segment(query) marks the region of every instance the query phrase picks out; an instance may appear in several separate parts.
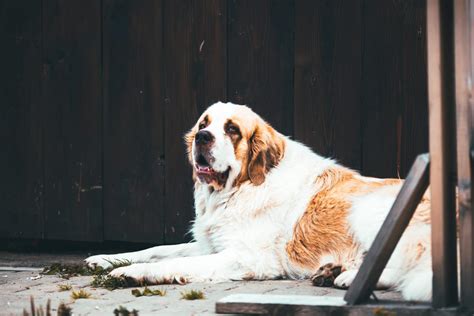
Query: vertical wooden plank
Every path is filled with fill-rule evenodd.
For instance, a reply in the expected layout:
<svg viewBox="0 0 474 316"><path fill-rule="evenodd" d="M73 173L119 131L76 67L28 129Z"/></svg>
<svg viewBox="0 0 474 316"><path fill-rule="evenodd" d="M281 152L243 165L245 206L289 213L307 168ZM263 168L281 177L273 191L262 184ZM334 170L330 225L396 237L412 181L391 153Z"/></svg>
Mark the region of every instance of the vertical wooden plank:
<svg viewBox="0 0 474 316"><path fill-rule="evenodd" d="M351 168L360 169L361 165L360 127L361 102L361 1L316 1L306 0L295 2L295 64L294 97L295 103L294 116L295 138L310 146L317 152L325 156L333 157Z"/></svg>
<svg viewBox="0 0 474 316"><path fill-rule="evenodd" d="M0 237L23 238L41 238L43 230L43 190L44 180L43 176L42 129L42 109L40 101L41 81L41 2L14 1L2 0L0 4L0 37L2 41L0 52L0 105L1 109L0 122L0 142L2 146L0 157L0 201L2 201L0 227Z"/></svg>
<svg viewBox="0 0 474 316"><path fill-rule="evenodd" d="M100 2L93 0L77 0L64 2L59 0L44 0L43 5L43 52L44 56L43 75L43 100L45 107L45 144L44 148L45 170L45 238L58 239L96 241L102 240L102 165L101 118L102 114L101 93L101 14Z"/></svg>
<svg viewBox="0 0 474 316"><path fill-rule="evenodd" d="M165 176L166 188L166 212L165 217L166 227L165 242L170 243L181 242L190 225L189 221L194 217L191 171L185 155L185 149L182 136L194 125L201 111L216 100L226 100L226 2L222 0L204 1L195 0L189 2L168 0L164 2L164 37L166 88L165 104L166 118L164 123L166 142L165 146L166 160Z"/></svg>
<svg viewBox="0 0 474 316"><path fill-rule="evenodd" d="M363 60L362 81L363 91L362 102L363 106L362 121L362 170L365 175L384 177L404 177L417 155L428 150L428 134L426 70L425 1L387 1L363 0Z"/></svg>
<svg viewBox="0 0 474 316"><path fill-rule="evenodd" d="M164 163L164 118L162 81L163 71L162 23L163 23L162 1L146 0L131 1L119 0L105 0L103 6L104 122L104 211L105 240L116 240L159 243L163 241Z"/></svg>
<svg viewBox="0 0 474 316"><path fill-rule="evenodd" d="M230 101L235 103L248 105L272 124L279 131L287 135L293 135L293 83L294 61L294 2L290 0L279 1L263 0L259 1L245 0L231 0L229 4L228 43L228 92Z"/></svg>
<svg viewBox="0 0 474 316"><path fill-rule="evenodd" d="M400 122L403 108L403 87L401 69L402 64L401 53L404 42L404 35L401 31L403 1L393 1L363 0L363 22L362 101L363 106L362 117L362 171L365 175L383 177L396 177L398 173L400 143L399 138L401 126Z"/></svg>
<svg viewBox="0 0 474 316"><path fill-rule="evenodd" d="M432 228L433 302L433 307L443 307L456 305L458 299L457 290L456 237L456 221L454 181L452 175L455 153L453 138L453 111L455 103L453 92L454 73L453 56L453 1L429 0L427 7L427 24L428 80L429 110L429 133L431 164L430 174L432 210L431 214Z"/></svg>
<svg viewBox="0 0 474 316"><path fill-rule="evenodd" d="M472 49L474 44L472 26L474 22L474 2L470 0L454 1L455 53L455 71L456 117L458 192L460 257L460 275L461 305L470 309L474 308L474 220L472 204L472 197L473 193L472 178L473 172L471 159L471 150L473 142L473 103L472 94L473 68Z"/></svg>

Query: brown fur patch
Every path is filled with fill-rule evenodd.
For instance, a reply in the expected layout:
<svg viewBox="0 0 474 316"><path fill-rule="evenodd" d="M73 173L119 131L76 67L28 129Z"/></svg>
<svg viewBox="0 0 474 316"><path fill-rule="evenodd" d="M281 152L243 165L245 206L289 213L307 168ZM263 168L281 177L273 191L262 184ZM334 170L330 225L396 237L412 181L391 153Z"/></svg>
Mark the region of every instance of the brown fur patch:
<svg viewBox="0 0 474 316"><path fill-rule="evenodd" d="M430 190L428 189L425 193L413 216L413 217L410 222L410 224L415 223L421 223L430 224L431 222L431 211ZM458 211L457 214L458 216Z"/></svg>
<svg viewBox="0 0 474 316"><path fill-rule="evenodd" d="M249 180L256 185L260 185L264 182L266 174L270 169L278 165L284 154L285 144L283 139L272 127L267 124L259 124L256 128L250 140L250 144L248 170Z"/></svg>
<svg viewBox="0 0 474 316"><path fill-rule="evenodd" d="M268 124L263 121L254 127L252 134L247 140L246 144L241 144L236 151L236 156L242 163L242 169L239 176L233 185L238 185L246 181L250 180L253 184L258 185L262 184L265 180L266 175L270 169L276 166L284 156L285 146L284 138L280 135Z"/></svg>
<svg viewBox="0 0 474 316"><path fill-rule="evenodd" d="M357 246L354 242L348 228L347 217L351 204L347 197L369 193L378 188L388 185L401 183L401 180L391 179L375 181L359 176L351 170L341 167L333 167L325 170L316 180L318 187L318 192L309 203L305 212L294 228L294 234L292 240L286 245L286 251L291 261L304 267L317 268L320 264L321 257L326 254L335 254L343 257L343 253L352 253Z"/></svg>
<svg viewBox="0 0 474 316"><path fill-rule="evenodd" d="M236 122L232 121L232 119L228 119L224 125L224 130L226 134L231 140L234 148L234 152L235 152L241 139L242 139L242 135L240 131L240 128ZM229 131L232 129L236 130L233 132Z"/></svg>
<svg viewBox="0 0 474 316"><path fill-rule="evenodd" d="M242 280L246 281L253 280L255 277L255 273L253 272L247 272L242 278Z"/></svg>
<svg viewBox="0 0 474 316"><path fill-rule="evenodd" d="M424 246L423 243L419 242L416 246L416 261L419 261L422 256L426 250L425 244Z"/></svg>

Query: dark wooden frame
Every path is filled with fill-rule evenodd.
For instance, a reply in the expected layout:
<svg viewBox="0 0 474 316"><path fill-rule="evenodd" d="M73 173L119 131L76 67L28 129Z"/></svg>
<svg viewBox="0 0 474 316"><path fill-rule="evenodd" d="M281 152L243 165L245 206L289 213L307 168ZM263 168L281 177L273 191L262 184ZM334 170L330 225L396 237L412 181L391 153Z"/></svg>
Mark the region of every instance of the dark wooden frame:
<svg viewBox="0 0 474 316"><path fill-rule="evenodd" d="M428 37L427 42L428 64L428 80L430 123L429 135L431 163L431 189L432 209L431 213L432 233L433 298L433 304L436 308L456 305L458 300L457 283L456 238L455 192L454 163L455 159L454 124L454 84L453 77L454 73L453 10L453 1L432 0L427 2L427 21Z"/></svg>
<svg viewBox="0 0 474 316"><path fill-rule="evenodd" d="M455 83L457 138L457 163L458 185L459 231L460 255L460 294L461 305L473 309L474 306L474 219L471 201L473 187L471 186L473 174L472 160L473 126L473 102L472 95L473 91L472 84L474 69L473 47L474 43L474 1L470 0L456 1L454 9L455 23L454 27L455 33Z"/></svg>
<svg viewBox="0 0 474 316"><path fill-rule="evenodd" d="M474 35L472 31L474 24L474 0L431 0L427 2L428 58L428 75L430 139L430 155L420 155L415 162L396 200L366 256L354 281L344 298L348 305L330 304L321 307L316 304L301 305L273 303L269 304L254 302L236 302L226 299L216 304L216 311L223 313L265 313L296 312L330 314L377 314L375 305L356 305L369 302L369 297L430 182L431 186L431 201L433 284L433 298L431 308L424 305L386 305L379 303L388 313L433 315L440 314L471 314L474 308L474 219L471 201L472 190L471 179L473 174L472 161L473 122L472 77L474 70ZM458 304L457 263L456 204L455 186L456 158L457 162L459 214L459 226L461 281L461 302Z"/></svg>

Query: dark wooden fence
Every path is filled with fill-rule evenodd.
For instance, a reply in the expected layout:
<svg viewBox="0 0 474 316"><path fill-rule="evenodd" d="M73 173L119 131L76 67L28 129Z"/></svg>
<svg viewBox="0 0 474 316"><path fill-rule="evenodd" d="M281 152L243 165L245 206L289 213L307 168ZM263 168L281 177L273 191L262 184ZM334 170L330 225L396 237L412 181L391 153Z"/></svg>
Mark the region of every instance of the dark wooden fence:
<svg viewBox="0 0 474 316"><path fill-rule="evenodd" d="M201 111L218 99L248 104L282 132L309 145L317 152L332 157L367 175L386 177L404 176L416 155L427 150L427 115L425 1L392 0L297 0L293 1L247 0L196 0L192 1L170 0L0 0L0 133L2 141L0 167L0 238L171 243L182 241L193 216L191 170L185 160L182 136L193 124Z"/></svg>

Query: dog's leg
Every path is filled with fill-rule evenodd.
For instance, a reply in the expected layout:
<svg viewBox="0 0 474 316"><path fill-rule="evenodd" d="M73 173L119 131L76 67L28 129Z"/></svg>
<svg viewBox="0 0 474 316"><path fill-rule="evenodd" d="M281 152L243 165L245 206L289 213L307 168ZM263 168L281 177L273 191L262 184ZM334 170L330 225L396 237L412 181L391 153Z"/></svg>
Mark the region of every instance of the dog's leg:
<svg viewBox="0 0 474 316"><path fill-rule="evenodd" d="M401 274L402 274L400 270L396 269L389 268L385 268L382 273L376 285L376 289L380 290L384 289L388 289L396 286ZM347 288L351 285L354 280L358 270L348 270L343 272L336 277L334 281L334 286L340 288Z"/></svg>
<svg viewBox="0 0 474 316"><path fill-rule="evenodd" d="M109 274L116 277L125 277L133 283L144 284L154 284L171 283L175 282L183 284L189 282L218 282L234 280L241 280L255 275L252 271L251 264L245 263L241 260L244 256L240 256L235 252L226 251L208 255L189 257L183 257L163 260L155 263L141 263L123 267L114 270Z"/></svg>
<svg viewBox="0 0 474 316"><path fill-rule="evenodd" d="M208 253L204 247L200 247L198 243L194 242L192 243L186 243L175 245L167 245L154 247L140 251L107 255L97 255L89 257L84 260L88 266L92 268L98 267L107 268L111 267L111 262L118 261L129 261L132 263L143 263L154 262L166 258L193 256L199 255Z"/></svg>

